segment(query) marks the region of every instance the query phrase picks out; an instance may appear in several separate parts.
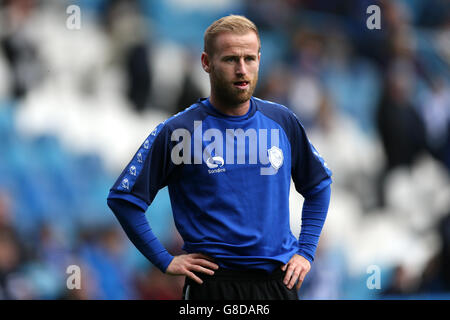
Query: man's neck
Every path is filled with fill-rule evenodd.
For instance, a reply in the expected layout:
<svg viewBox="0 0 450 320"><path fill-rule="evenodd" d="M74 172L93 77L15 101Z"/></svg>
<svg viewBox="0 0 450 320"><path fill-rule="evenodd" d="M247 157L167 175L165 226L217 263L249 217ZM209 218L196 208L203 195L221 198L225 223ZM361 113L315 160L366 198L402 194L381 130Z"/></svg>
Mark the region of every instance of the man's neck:
<svg viewBox="0 0 450 320"><path fill-rule="evenodd" d="M217 109L224 114L231 116L241 116L246 114L249 110L250 104L250 100L247 101L243 103L235 105L231 105L223 102L217 99L212 95L211 95L209 99L211 104Z"/></svg>

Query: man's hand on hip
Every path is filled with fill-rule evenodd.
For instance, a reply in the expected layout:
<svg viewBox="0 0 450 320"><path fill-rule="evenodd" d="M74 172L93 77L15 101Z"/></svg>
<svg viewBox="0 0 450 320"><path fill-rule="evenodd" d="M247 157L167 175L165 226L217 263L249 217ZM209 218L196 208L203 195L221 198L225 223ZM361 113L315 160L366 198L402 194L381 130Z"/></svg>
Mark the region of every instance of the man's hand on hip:
<svg viewBox="0 0 450 320"><path fill-rule="evenodd" d="M286 264L281 267L282 271L286 271L284 280L284 284L290 289L297 283L296 289L299 290L306 275L310 271L311 265L309 261L303 257L297 254L295 254Z"/></svg>
<svg viewBox="0 0 450 320"><path fill-rule="evenodd" d="M219 266L211 261L212 259L205 255L198 253L193 253L191 254L187 254L179 255L174 257L169 265L166 270L166 274L173 275L184 275L190 278L201 285L203 282L199 277L194 274L194 272L199 272L211 275L215 274L213 270L217 270Z"/></svg>

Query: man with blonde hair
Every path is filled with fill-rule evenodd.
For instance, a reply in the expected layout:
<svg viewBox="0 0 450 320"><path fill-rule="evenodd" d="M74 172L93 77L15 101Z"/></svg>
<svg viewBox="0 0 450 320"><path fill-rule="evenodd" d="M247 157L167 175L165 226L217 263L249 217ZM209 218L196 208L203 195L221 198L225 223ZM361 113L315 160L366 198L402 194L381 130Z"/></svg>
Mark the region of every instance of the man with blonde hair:
<svg viewBox="0 0 450 320"><path fill-rule="evenodd" d="M297 291L310 269L323 225L327 214L330 197L331 172L308 139L301 123L292 111L278 104L253 97L258 78L261 45L257 27L244 16L229 15L214 22L206 31L204 37L204 51L201 56L202 67L209 75L211 88L210 95L163 122L152 131L110 190L107 202L132 242L150 261L166 274L187 276L182 296L186 299L298 299ZM175 224L184 241L183 249L186 253L172 257L153 234L144 214L158 191L168 185ZM289 196L291 178L297 191L304 196L301 232L297 241L290 229Z"/></svg>

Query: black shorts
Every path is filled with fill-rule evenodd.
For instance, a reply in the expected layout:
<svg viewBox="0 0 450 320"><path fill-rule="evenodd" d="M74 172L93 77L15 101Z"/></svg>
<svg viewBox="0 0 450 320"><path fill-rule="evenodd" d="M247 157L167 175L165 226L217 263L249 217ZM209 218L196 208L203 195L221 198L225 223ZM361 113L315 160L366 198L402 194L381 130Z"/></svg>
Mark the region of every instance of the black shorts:
<svg viewBox="0 0 450 320"><path fill-rule="evenodd" d="M215 275L211 276L201 273L195 274L203 280L203 284L199 284L187 277L183 289L183 299L186 300L298 300L298 296L296 288L288 289L283 282L285 273L278 267L272 274L259 270L233 270L221 268L215 271Z"/></svg>

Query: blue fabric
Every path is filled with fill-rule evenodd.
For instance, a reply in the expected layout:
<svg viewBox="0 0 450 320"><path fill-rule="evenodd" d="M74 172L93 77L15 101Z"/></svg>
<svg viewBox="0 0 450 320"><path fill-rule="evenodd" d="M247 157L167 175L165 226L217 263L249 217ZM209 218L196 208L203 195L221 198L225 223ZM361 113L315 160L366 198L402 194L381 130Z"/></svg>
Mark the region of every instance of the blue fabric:
<svg viewBox="0 0 450 320"><path fill-rule="evenodd" d="M331 172L308 139L302 125L293 112L284 106L252 97L248 114L241 116L230 116L223 114L210 104L209 99L203 99L185 110L160 124L148 137L112 187L109 198L117 198L133 203L145 212L160 188L168 186L175 224L184 241L183 249L189 253L199 252L212 256L221 267L232 268L256 268L270 271L285 263L300 249L297 240L290 230L289 215L289 197L291 177L298 192L305 196L310 194L319 186L323 189L331 183ZM304 252L311 254L313 250L309 249Z"/></svg>
<svg viewBox="0 0 450 320"><path fill-rule="evenodd" d="M298 243L299 245L299 249L298 253L311 262L314 260L315 252L317 248L321 232L326 219L331 195L331 188L329 184L326 187L319 190L308 195L305 198L302 211L302 225Z"/></svg>
<svg viewBox="0 0 450 320"><path fill-rule="evenodd" d="M163 272L165 272L173 257L167 251L153 233L151 228L145 216L145 212L140 208L129 202L119 199L112 198L107 200L108 206L109 206L117 218L129 238L139 251L151 262Z"/></svg>

